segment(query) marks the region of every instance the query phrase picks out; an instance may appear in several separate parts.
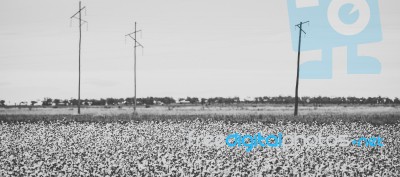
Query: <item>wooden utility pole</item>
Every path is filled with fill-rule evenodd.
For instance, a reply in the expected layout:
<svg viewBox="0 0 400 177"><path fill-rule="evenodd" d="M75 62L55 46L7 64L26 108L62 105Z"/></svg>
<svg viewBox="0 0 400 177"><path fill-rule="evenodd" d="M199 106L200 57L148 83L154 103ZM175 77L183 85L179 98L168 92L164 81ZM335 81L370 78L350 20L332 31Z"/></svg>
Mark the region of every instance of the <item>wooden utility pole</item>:
<svg viewBox="0 0 400 177"><path fill-rule="evenodd" d="M299 79L300 63L301 44L301 39L302 33L304 33L306 34L304 30L302 29L302 25L310 22L308 21L306 22L301 22L297 25L295 26L298 27L300 29L299 32L299 37L298 52L297 69L296 85L295 94L295 105L294 116L297 116L298 114L298 95Z"/></svg>
<svg viewBox="0 0 400 177"><path fill-rule="evenodd" d="M136 49L138 46L144 48L137 40L137 35L135 35L139 32L142 32L142 30L137 30L137 22L135 22L135 26L134 29L135 31L124 36L127 37L129 37L128 36L134 40L134 112L136 112L137 100L137 85L136 83L137 79L136 65L137 67L136 60ZM134 34L133 38L132 35L132 34Z"/></svg>
<svg viewBox="0 0 400 177"><path fill-rule="evenodd" d="M80 91L81 75L81 64L80 66L81 62L81 25L82 27L81 20L81 11L79 11L79 76L78 93L78 114L80 114ZM81 0L79 3L79 9L81 9Z"/></svg>
<svg viewBox="0 0 400 177"><path fill-rule="evenodd" d="M84 20L82 20L81 15L82 10L85 9L85 11L86 11L85 7L81 8L81 0L79 3L79 8L78 12L74 14L71 18L71 21L73 17L74 18L79 20L79 70L78 68L79 72L78 87L78 114L80 114L80 103L81 103L80 99L80 95L81 79L81 44L82 32L81 27L82 29L82 24L85 23L87 24L88 22ZM79 15L79 18L76 17L76 15Z"/></svg>
<svg viewBox="0 0 400 177"><path fill-rule="evenodd" d="M136 76L137 78L136 71L136 48L137 46L135 41L134 50L134 112L136 112L137 97L136 92L137 92L136 81ZM137 24L135 21L135 29L134 29L135 31L134 36L136 42L136 28Z"/></svg>

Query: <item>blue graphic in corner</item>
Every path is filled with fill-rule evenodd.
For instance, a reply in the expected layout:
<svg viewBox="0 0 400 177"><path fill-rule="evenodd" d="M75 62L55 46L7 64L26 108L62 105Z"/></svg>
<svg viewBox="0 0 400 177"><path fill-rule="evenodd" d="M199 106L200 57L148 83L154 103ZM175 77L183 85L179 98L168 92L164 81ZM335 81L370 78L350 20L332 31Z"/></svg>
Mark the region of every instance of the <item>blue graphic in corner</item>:
<svg viewBox="0 0 400 177"><path fill-rule="evenodd" d="M378 0L287 0L291 32L292 44L293 50L298 51L299 29L295 26L303 21L310 21L310 25L303 25L303 29L307 32L306 38L302 38L301 51L321 50L322 58L315 61L311 61L301 64L300 69L300 78L305 79L332 79L332 50L334 47L347 46L347 74L381 74L381 65L378 59L370 56L358 56L358 45L382 41L382 33L380 19ZM305 2L315 2L310 6L304 6Z"/></svg>

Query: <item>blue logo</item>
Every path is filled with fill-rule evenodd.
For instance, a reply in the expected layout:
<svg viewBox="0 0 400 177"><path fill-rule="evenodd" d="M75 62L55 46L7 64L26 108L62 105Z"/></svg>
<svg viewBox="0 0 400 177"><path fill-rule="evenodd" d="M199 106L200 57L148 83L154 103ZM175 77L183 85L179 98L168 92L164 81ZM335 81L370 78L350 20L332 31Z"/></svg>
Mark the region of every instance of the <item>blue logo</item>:
<svg viewBox="0 0 400 177"><path fill-rule="evenodd" d="M382 34L378 0L287 0L292 41L293 50L298 51L299 30L295 25L305 21L310 21L309 25L303 25L303 30L307 32L306 38L302 40L301 47L301 51L321 50L322 58L315 61L304 62L300 67L300 78L305 79L332 79L332 60L333 58L332 51L334 47L347 46L347 74L381 74L381 65L378 59L371 56L360 56L358 53L358 45L382 41Z"/></svg>
<svg viewBox="0 0 400 177"><path fill-rule="evenodd" d="M258 134L254 136L248 135L243 135L243 136L237 133L233 133L235 134L231 134L226 137L225 141L228 147L233 147L237 146L239 147L243 146L246 147L246 152L250 152L251 150L259 145L262 147L267 147L265 146L272 147L280 147L282 142L282 134L280 133L276 135L271 134L266 137L262 136L260 132Z"/></svg>
<svg viewBox="0 0 400 177"><path fill-rule="evenodd" d="M352 142L352 144L357 146L359 147L363 146L363 142L366 147L375 147L377 146L382 147L384 146L383 142L383 138L379 137L372 137L368 138L364 137L362 137L358 139L354 139Z"/></svg>
<svg viewBox="0 0 400 177"><path fill-rule="evenodd" d="M359 147L384 147L383 140L380 136L367 138L368 137L361 137L357 139L349 140L349 136L345 135L336 135L338 136L331 135L324 137L321 135L311 135L307 136L294 134L295 135L285 135L285 137L282 133L274 134L269 134L268 136L264 136L260 133L253 135L245 134L247 135L243 135L236 133L234 133L227 136L225 140L226 145L231 148L236 147L244 147L246 150L246 152L251 152L255 148L259 146L263 148L266 147L276 148L281 147L304 146L315 147L319 146L321 147L328 146L333 147L338 146L343 147L347 147L351 145Z"/></svg>

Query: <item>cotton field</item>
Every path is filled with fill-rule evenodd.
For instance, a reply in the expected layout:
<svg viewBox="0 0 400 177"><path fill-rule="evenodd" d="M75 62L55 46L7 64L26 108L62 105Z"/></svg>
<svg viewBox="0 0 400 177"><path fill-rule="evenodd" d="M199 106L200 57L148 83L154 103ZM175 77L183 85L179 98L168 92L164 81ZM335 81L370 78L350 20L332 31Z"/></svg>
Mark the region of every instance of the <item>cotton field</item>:
<svg viewBox="0 0 400 177"><path fill-rule="evenodd" d="M339 121L335 123L324 124L310 123L262 123L258 122L250 123L232 123L221 121L184 120L180 121L150 121L119 123L100 123L58 122L48 123L41 122L35 123L0 123L0 176L306 176L396 176L400 175L399 159L400 131L400 124L384 125L372 125L368 123L346 123ZM286 134L294 133L313 134L321 133L325 135L346 134L350 136L367 136L378 135L384 138L385 147L315 147L315 148L299 146L288 148L263 148L259 147L248 153L242 148L230 148L226 146L224 138L229 134L234 132L254 134L258 132L269 133L282 132Z"/></svg>

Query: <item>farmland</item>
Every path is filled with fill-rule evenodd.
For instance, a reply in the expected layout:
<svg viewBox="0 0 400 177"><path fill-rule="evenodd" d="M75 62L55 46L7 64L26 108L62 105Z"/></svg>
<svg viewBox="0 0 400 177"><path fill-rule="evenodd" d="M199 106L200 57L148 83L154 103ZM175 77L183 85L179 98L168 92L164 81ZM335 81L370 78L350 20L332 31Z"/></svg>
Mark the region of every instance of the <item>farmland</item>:
<svg viewBox="0 0 400 177"><path fill-rule="evenodd" d="M132 114L133 109L129 107L83 107L81 116L76 114L76 108L0 108L0 117L0 176L90 176L240 176L281 176L300 175L371 176L399 176L400 108L391 106L345 106L300 107L300 117L293 117L293 107L285 105L220 106L209 107L193 106L177 106L173 108L162 106L147 108L139 107L137 116ZM385 147L323 147L319 146L314 148L298 146L286 149L258 147L248 154L243 148L230 148L225 145L224 137L233 132L254 134L258 132L269 133L281 132L285 134L295 133L333 135L346 134L351 137L366 136L380 136L384 138Z"/></svg>
<svg viewBox="0 0 400 177"><path fill-rule="evenodd" d="M339 121L339 120L351 122L366 121L370 123L384 124L387 123L396 123L400 118L400 106L331 106L333 105L318 107L309 106L305 107L300 107L300 116L296 118L292 116L294 108L290 105L260 105L242 105L228 106L220 105L204 107L191 105L187 106L178 105L174 106L156 106L149 108L139 107L137 111L138 115L132 116L133 111L132 107L86 107L82 108L82 115L77 115L77 109L72 107L56 108L49 107L45 108L40 107L28 108L0 108L0 121L10 122L21 121L53 121L60 120L84 122L102 122L129 121L133 120L137 121L152 120L156 121L171 120L192 120L196 119L209 120L207 119L234 122L252 122L257 121L270 123L274 123L280 121L320 122L322 123Z"/></svg>

